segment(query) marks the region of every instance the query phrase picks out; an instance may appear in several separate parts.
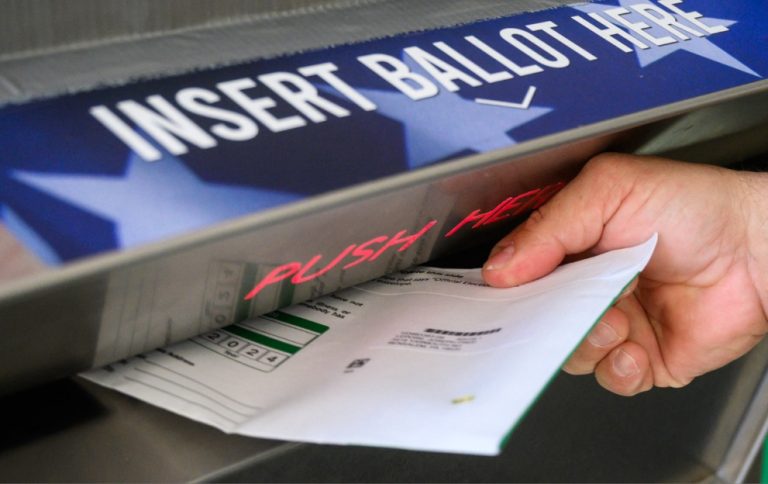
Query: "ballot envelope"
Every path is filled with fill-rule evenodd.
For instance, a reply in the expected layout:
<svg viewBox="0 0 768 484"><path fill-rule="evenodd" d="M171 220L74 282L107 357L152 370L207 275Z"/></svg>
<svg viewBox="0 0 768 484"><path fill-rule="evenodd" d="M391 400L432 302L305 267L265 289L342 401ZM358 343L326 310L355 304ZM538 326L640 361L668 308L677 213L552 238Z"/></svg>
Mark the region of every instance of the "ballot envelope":
<svg viewBox="0 0 768 484"><path fill-rule="evenodd" d="M293 2L211 3L197 11L170 1L168 9L145 2L152 29L118 2L91 3L97 25L76 19L86 3L66 13L52 1L2 5L0 78L0 393L9 394L135 355L427 261L475 248L482 251L557 193L591 157L605 150L665 156L692 162L730 164L768 153L768 61L763 30L768 14L761 3L693 0L562 2L445 1L440 2L388 0L369 2L306 0ZM45 28L53 11L72 22L73 35L46 41L28 32Z"/></svg>

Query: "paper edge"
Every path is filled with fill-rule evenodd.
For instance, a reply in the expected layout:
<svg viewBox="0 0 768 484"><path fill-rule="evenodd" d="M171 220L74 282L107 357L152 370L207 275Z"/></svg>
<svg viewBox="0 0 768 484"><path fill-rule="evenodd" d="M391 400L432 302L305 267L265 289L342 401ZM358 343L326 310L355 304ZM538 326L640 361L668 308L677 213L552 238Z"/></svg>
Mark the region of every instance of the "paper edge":
<svg viewBox="0 0 768 484"><path fill-rule="evenodd" d="M543 385L534 398L526 407L499 442L496 455L500 455L510 440L512 435L519 425L528 415L532 409L562 370L562 366L568 361L591 332L594 327L598 324L609 309L613 307L627 288L637 279L649 262L652 257L658 242L658 233L654 233L649 239L642 243L635 246L618 250L628 250L637 249L651 244L651 253L642 259L642 264L643 268L635 274L611 301L590 326L588 330L558 366L558 370L551 375L547 382Z"/></svg>

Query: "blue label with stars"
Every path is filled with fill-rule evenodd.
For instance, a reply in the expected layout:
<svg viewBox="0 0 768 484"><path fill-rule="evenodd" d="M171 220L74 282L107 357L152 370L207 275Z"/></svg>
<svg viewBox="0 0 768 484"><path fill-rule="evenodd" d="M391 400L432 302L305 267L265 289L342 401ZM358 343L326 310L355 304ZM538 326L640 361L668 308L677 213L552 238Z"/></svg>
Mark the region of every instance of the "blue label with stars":
<svg viewBox="0 0 768 484"><path fill-rule="evenodd" d="M166 239L238 217L328 192L473 154L491 151L535 138L762 80L768 72L767 1L662 0L652 1L620 0L588 3L247 63L6 107L0 110L0 216L4 225L41 259L53 265L82 257Z"/></svg>

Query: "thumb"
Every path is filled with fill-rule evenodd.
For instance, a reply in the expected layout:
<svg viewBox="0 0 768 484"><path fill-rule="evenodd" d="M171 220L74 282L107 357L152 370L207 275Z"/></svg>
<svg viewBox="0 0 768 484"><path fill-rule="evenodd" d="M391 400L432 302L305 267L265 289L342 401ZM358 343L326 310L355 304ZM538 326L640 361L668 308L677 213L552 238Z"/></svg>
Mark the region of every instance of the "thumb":
<svg viewBox="0 0 768 484"><path fill-rule="evenodd" d="M605 225L616 211L629 190L631 181L617 165L616 160L624 155L602 155L589 162L578 176L546 204L531 214L531 216L496 245L483 268L483 277L489 285L497 287L509 287L525 283L547 275L559 265L566 255L581 253L593 247L600 241Z"/></svg>

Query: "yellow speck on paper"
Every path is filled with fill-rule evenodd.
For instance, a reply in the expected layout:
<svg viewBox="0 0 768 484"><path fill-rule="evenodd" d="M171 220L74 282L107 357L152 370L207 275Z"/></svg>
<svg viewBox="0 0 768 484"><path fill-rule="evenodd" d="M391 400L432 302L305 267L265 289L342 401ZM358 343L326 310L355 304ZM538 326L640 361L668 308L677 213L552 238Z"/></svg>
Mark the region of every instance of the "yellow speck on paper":
<svg viewBox="0 0 768 484"><path fill-rule="evenodd" d="M459 397L458 397L451 400L452 403L456 405L461 404L472 402L475 398L475 396L473 395L467 395Z"/></svg>

